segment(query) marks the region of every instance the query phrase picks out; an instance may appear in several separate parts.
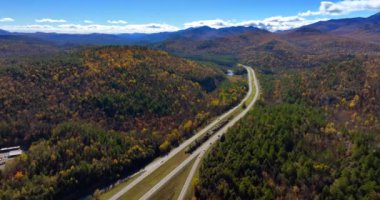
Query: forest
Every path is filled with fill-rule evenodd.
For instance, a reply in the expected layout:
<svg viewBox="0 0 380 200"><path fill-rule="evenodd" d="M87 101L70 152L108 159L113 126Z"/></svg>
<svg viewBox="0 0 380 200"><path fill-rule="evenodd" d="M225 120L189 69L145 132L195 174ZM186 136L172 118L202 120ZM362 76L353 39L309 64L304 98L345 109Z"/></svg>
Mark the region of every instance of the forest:
<svg viewBox="0 0 380 200"><path fill-rule="evenodd" d="M239 102L248 90L244 76L231 78L224 75L223 71L215 64L195 62L174 56L162 51L151 50L141 47L125 47L105 46L72 49L68 51L57 50L48 56L42 54L26 56L21 53L14 57L5 57L1 59L0 82L0 146L21 145L26 152L20 157L7 163L5 169L0 172L0 199L23 199L27 196L31 199L76 199L100 187L136 171L158 156L164 154L194 133L196 129L212 118Z"/></svg>
<svg viewBox="0 0 380 200"><path fill-rule="evenodd" d="M202 164L199 177L196 182L195 196L200 199L380 199L380 151L379 120L380 112L377 100L380 98L379 85L380 60L377 54L372 55L366 55L358 54L350 56L345 56L314 68L289 68L285 70L278 68L270 70L259 65L256 69L260 72L259 79L263 92L261 100L245 118L228 131L225 138L212 149Z"/></svg>
<svg viewBox="0 0 380 200"><path fill-rule="evenodd" d="M148 47L126 46L96 46L96 44L125 44L114 35L21 34L8 33L0 36L0 147L20 145L25 153L10 162L0 172L0 200L27 199L78 199L137 171L156 158L165 154L195 133L197 129L239 102L248 90L243 68L235 64L240 63L253 67L258 76L262 93L259 101L245 117L231 128L213 147L202 162L198 175L194 181L194 198L202 199L380 199L380 42L379 37L380 13L367 18L340 19L324 21L285 31L272 32L252 27L231 27L216 29L205 27L197 27L170 33L159 33L151 38L153 42L137 43ZM210 135L204 135L187 149L188 153L192 151ZM224 71L234 69L236 76L226 76Z"/></svg>
<svg viewBox="0 0 380 200"><path fill-rule="evenodd" d="M374 134L365 132L345 133L338 135L331 134L330 128L322 112L302 104L288 104L268 105L261 102L253 111L233 128L229 132L223 141L217 144L207 157L201 167L199 181L195 195L201 199L274 199L278 198L295 199L375 199L379 198L379 174L380 154L379 149L375 147Z"/></svg>

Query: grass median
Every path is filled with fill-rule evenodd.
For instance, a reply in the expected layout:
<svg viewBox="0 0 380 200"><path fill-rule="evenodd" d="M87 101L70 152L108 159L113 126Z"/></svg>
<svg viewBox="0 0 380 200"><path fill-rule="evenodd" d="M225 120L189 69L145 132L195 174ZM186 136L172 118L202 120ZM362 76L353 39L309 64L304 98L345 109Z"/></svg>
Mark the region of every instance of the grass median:
<svg viewBox="0 0 380 200"><path fill-rule="evenodd" d="M190 155L185 153L185 148L170 159L164 163L157 169L135 186L124 194L120 199L131 200L138 199L141 197L153 187L162 179L178 166L178 164L184 161ZM231 113L228 117L233 117L245 109L241 105L235 112ZM112 193L114 194L122 188L132 181L128 181L122 186L116 186L115 189L112 189ZM245 105L247 105L253 100L255 89L249 97L245 102ZM172 191L178 195L182 188L178 189L169 185L170 183L166 185L177 191ZM249 73L252 78L253 80L253 74ZM177 179L178 175L172 179ZM203 135L207 133L207 131L202 134ZM107 194L107 197L112 196ZM174 181L169 181L172 182Z"/></svg>
<svg viewBox="0 0 380 200"><path fill-rule="evenodd" d="M194 163L196 158L194 158L187 166L172 179L154 194L150 200L177 200L177 199L188 176Z"/></svg>
<svg viewBox="0 0 380 200"><path fill-rule="evenodd" d="M153 172L139 183L130 190L125 193L120 199L125 200L131 200L138 199L141 197L160 181L162 179L178 166L178 164L184 161L189 155L184 152L184 150L183 150L166 162L161 165L158 169Z"/></svg>

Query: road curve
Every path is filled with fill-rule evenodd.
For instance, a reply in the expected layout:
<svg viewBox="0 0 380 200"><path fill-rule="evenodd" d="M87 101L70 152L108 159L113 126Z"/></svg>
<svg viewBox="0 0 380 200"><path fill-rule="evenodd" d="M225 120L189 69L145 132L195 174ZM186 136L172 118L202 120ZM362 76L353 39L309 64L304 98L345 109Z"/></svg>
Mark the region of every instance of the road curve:
<svg viewBox="0 0 380 200"><path fill-rule="evenodd" d="M260 92L258 82L254 71L251 67L244 66L248 72L249 86L249 91L248 95L252 93L252 79L253 77L253 82L256 89L255 94L253 99L247 107L240 113L231 120L204 143L185 160L172 171L158 183L140 198L140 200L146 200L152 196L156 192L170 180L188 165L193 159L197 157L197 159L193 165L199 164L201 159L203 155L212 145L215 142L232 126L249 112L249 110L253 107L257 100ZM192 169L190 175L192 174L192 177L188 176L178 199L183 200L186 193L186 191L190 184L192 178L195 172L195 169ZM243 104L246 101L242 101Z"/></svg>
<svg viewBox="0 0 380 200"><path fill-rule="evenodd" d="M249 86L249 90L244 99L238 105L226 112L216 119L211 123L202 129L196 134L182 143L182 144L172 150L165 156L157 159L148 165L143 169L136 173L141 173L141 175L134 180L123 188L118 192L112 196L109 200L116 200L135 186L148 176L157 169L163 164L177 154L183 150L189 145L204 134L222 120L241 107L244 103L251 95L253 90L251 83ZM248 72L248 76L249 84L253 80L249 74L253 72L251 68L244 66ZM255 82L255 85L258 91L257 83L256 78L254 78ZM195 151L190 157L194 158L196 156Z"/></svg>

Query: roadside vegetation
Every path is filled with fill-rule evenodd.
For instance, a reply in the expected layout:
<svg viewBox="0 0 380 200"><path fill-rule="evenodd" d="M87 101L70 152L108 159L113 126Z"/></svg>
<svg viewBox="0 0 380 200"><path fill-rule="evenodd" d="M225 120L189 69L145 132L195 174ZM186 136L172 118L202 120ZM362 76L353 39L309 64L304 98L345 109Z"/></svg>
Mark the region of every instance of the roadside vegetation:
<svg viewBox="0 0 380 200"><path fill-rule="evenodd" d="M268 74L264 67L259 78L263 93L262 100L242 121L237 124L227 133L224 141L218 143L206 158L200 169L199 181L195 190L195 197L202 199L255 199L259 198L270 199L314 199L376 199L380 198L379 164L380 165L379 110L378 103L373 102L379 98L378 68L379 64L378 57L363 57L359 55L310 69L275 70Z"/></svg>
<svg viewBox="0 0 380 200"><path fill-rule="evenodd" d="M246 93L247 85L243 80L227 78L216 65L199 63L170 55L165 52L138 47L98 47L59 53L47 58L38 57L7 58L1 59L0 80L0 146L22 145L27 153L7 164L4 170L0 172L0 199L21 199L26 196L37 199L75 199L85 194L92 193L96 189L135 172L158 156L166 153L185 139L191 136L195 129L240 101Z"/></svg>

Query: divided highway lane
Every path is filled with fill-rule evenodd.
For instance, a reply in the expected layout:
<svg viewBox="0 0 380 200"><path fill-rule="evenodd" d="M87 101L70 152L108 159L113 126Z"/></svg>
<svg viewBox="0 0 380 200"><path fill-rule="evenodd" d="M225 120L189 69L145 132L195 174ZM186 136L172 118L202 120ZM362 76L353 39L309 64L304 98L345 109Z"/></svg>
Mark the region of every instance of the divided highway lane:
<svg viewBox="0 0 380 200"><path fill-rule="evenodd" d="M178 200L183 200L185 197L190 186L191 181L193 178L203 156L205 152L206 151L202 151L197 158L196 162L194 163L190 172L186 180L184 185L178 198ZM253 70L253 69L248 70L251 71L252 75L254 78L254 83L256 90L254 98L250 104L247 108L243 113L239 113L243 116L240 117L243 117L249 110L254 104L257 100L259 95L259 88L257 79ZM220 130L219 134L221 135L225 133Z"/></svg>
<svg viewBox="0 0 380 200"><path fill-rule="evenodd" d="M222 120L226 118L231 114L240 108L247 100L251 96L253 91L252 86L252 78L250 74L254 71L251 68L244 66L247 71L248 71L249 89L247 94L240 104L231 109L219 117L196 134L184 142L176 148L172 150L165 156L157 159L148 165L142 170L136 173L141 173L141 175L119 191L109 199L112 200L116 200L135 186L157 169L163 164L169 160L178 153L182 151L189 145L204 134ZM190 157L195 157L193 152ZM253 79L256 80L256 78Z"/></svg>
<svg viewBox="0 0 380 200"><path fill-rule="evenodd" d="M200 147L189 156L186 160L181 163L171 172L157 184L147 192L144 196L139 199L142 200L147 200L163 186L180 172L184 168L195 158L197 159L194 164L188 177L178 198L179 200L183 200L186 194L187 188L189 188L191 180L194 175L195 171L201 160L204 154L212 145L215 142L232 126L238 121L245 116L254 105L258 98L260 93L257 79L255 73L253 69L246 66L243 66L248 70L249 84L250 92L252 92L252 77L253 79L253 83L256 89L255 94L253 99L247 107L240 113L231 120L224 126L218 131L208 140Z"/></svg>
<svg viewBox="0 0 380 200"><path fill-rule="evenodd" d="M205 151L202 151L198 156L191 169L183 186L182 185L182 189L177 199L180 200L186 199L185 198L185 197L190 186L192 180L195 175L195 174L202 159L204 154L205 154Z"/></svg>

